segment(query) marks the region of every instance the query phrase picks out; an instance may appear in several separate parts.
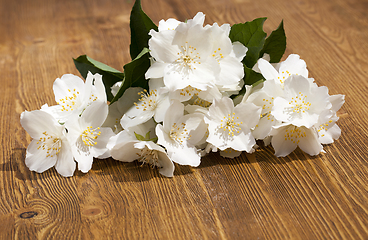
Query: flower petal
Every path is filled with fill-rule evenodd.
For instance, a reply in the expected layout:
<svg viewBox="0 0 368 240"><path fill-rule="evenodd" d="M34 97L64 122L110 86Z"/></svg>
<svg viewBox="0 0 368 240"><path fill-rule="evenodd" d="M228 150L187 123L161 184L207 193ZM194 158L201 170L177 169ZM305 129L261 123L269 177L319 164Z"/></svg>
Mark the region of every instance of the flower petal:
<svg viewBox="0 0 368 240"><path fill-rule="evenodd" d="M58 173L65 177L68 177L73 176L74 172L76 168L76 164L73 157L71 148L69 144L64 140L63 142L62 140L61 150L59 154L58 153L58 158L55 167Z"/></svg>
<svg viewBox="0 0 368 240"><path fill-rule="evenodd" d="M46 157L47 153L46 154L46 150L39 149L39 144L37 144L37 140L32 140L27 149L25 163L28 168L32 171L37 171L35 172L41 173L47 170L55 165L57 160L57 154L52 157Z"/></svg>
<svg viewBox="0 0 368 240"><path fill-rule="evenodd" d="M270 134L271 135L273 136L271 142L272 145L275 151L275 155L278 157L284 157L286 156L295 150L298 144L292 141L291 141L284 136L290 131L290 129L294 127L291 125L287 125L285 126L281 126L277 128L275 126L272 130Z"/></svg>

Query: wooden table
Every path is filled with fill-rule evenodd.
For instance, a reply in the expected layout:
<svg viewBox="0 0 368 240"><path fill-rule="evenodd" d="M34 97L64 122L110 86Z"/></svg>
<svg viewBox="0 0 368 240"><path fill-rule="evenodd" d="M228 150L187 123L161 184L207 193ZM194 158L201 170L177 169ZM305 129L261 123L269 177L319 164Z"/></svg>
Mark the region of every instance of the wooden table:
<svg viewBox="0 0 368 240"><path fill-rule="evenodd" d="M223 159L217 154L211 154L202 160L200 167L176 166L174 178L166 178L147 166L139 167L139 163L122 163L111 159L94 161L92 170L86 174L77 171L72 178L63 178L53 169L40 174L28 170L24 163L26 148L31 139L20 125L19 116L22 111L39 109L44 103L55 104L52 88L53 81L65 73L78 74L71 59L84 54L119 69L129 61L129 14L134 1L98 0L32 0L0 0L0 19L1 142L0 175L0 239L230 239L368 239L368 156L367 120L368 62L368 4L367 0L331 1L309 0L287 1L261 0L257 1L239 0L186 0L142 0L143 9L157 25L160 19L172 17L182 20L191 18L199 11L206 12L206 23L239 23L266 16L265 31L269 34L283 18L288 42L285 56L296 52L306 61L311 75L319 85L328 85L331 94L346 94L346 102L339 112L342 135L335 143L324 147L326 153L311 157L298 150L284 158L276 158L271 147L262 148L252 155L243 154L237 159Z"/></svg>

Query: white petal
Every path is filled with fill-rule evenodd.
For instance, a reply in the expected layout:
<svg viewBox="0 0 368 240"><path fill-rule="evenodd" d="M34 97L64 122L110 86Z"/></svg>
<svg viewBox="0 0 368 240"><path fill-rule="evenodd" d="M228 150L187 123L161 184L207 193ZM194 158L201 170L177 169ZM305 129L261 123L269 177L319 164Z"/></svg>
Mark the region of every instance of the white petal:
<svg viewBox="0 0 368 240"><path fill-rule="evenodd" d="M60 153L58 155L58 159L56 163L55 168L59 174L60 174L65 177L68 177L73 176L76 166L76 164L73 157L72 151L69 144L66 140L62 141L62 144Z"/></svg>
<svg viewBox="0 0 368 240"><path fill-rule="evenodd" d="M243 121L243 126L247 126L248 129L255 127L259 120L261 112L261 108L252 103L241 103L236 106L235 105L234 112L236 116L238 116L241 121Z"/></svg>
<svg viewBox="0 0 368 240"><path fill-rule="evenodd" d="M138 152L139 154L140 150L140 149L135 148L134 145L135 144L140 141L136 140L134 141L127 142L120 144L116 145L115 147L111 149L111 156L116 160L118 160L124 162L131 162L139 158Z"/></svg>
<svg viewBox="0 0 368 240"><path fill-rule="evenodd" d="M292 74L297 74L302 76L306 78L308 78L308 72L305 61L301 59L300 60L300 56L296 54L290 54L286 60L280 63L279 70L279 72L286 71L284 72L288 71Z"/></svg>
<svg viewBox="0 0 368 240"><path fill-rule="evenodd" d="M25 111L22 113L20 118L20 122L22 126L28 133L31 137L36 139L42 136L45 131L49 134L53 135L60 136L64 127L57 123L57 122L51 115L44 111L38 110L30 111L32 112Z"/></svg>
<svg viewBox="0 0 368 240"><path fill-rule="evenodd" d="M107 117L102 125L102 127L109 127L116 133L122 130L122 128L120 124L120 120L122 116L122 115L118 109L118 104L119 103L115 102L109 105L109 112Z"/></svg>
<svg viewBox="0 0 368 240"><path fill-rule="evenodd" d="M184 112L184 105L178 101L177 100L173 100L171 104L167 111L163 124L163 126L166 132L169 132L173 124L175 123L183 116Z"/></svg>
<svg viewBox="0 0 368 240"><path fill-rule="evenodd" d="M233 46L231 40L223 29L219 27L217 23L214 23L212 27L210 28L211 30L213 41L212 39L213 45L212 50L212 54L218 56L218 57L223 56L228 56L232 51ZM222 55L219 54L221 53Z"/></svg>
<svg viewBox="0 0 368 240"><path fill-rule="evenodd" d="M154 62L150 67L145 74L145 78L148 79L160 78L164 76L164 70L168 64L169 63L159 62Z"/></svg>
<svg viewBox="0 0 368 240"><path fill-rule="evenodd" d="M323 150L323 148L321 144L318 139L317 135L312 129L302 128L305 131L306 137L300 138L300 141L298 145L300 149L312 156L316 155L322 152Z"/></svg>
<svg viewBox="0 0 368 240"><path fill-rule="evenodd" d="M97 144L93 146L94 152L94 157L99 158L106 158L110 157L110 153L108 151L107 144L110 138L115 135L112 130L111 128L107 128L101 127L98 131L102 132L100 134L96 140Z"/></svg>
<svg viewBox="0 0 368 240"><path fill-rule="evenodd" d="M165 86L163 80L163 78L154 78L150 79L148 83L149 87L150 92L151 91L154 90L158 90L163 87Z"/></svg>
<svg viewBox="0 0 368 240"><path fill-rule="evenodd" d="M75 159L78 163L78 169L84 173L86 173L92 168L93 158L93 153L92 153L90 148L85 146L81 139L78 139L75 145L72 146L72 149L73 155Z"/></svg>
<svg viewBox="0 0 368 240"><path fill-rule="evenodd" d="M227 147L225 148L231 148L238 151L245 151L249 153L252 149L253 147L256 143L254 138L252 134L249 132L247 133L241 132L237 135L236 135L228 140L226 145ZM225 150L223 149L219 148L222 150Z"/></svg>
<svg viewBox="0 0 368 240"><path fill-rule="evenodd" d="M27 149L26 157L25 162L26 166L32 171L37 171L35 172L41 173L47 170L55 165L57 160L57 155L56 155L52 157L46 157L47 153L41 149L38 148L40 144L37 144L37 140L32 140Z"/></svg>
<svg viewBox="0 0 368 240"><path fill-rule="evenodd" d="M159 23L158 28L159 32L167 30L174 30L181 22L175 19L171 18L169 18L169 19L165 21L166 20L160 20Z"/></svg>
<svg viewBox="0 0 368 240"><path fill-rule="evenodd" d="M155 58L158 62L170 63L174 62L177 58L177 53L180 52L179 46L173 45L173 39L176 32L177 31L168 31L158 32L150 31L151 36L152 36L148 43L149 45L150 52L151 56ZM156 74L154 78L158 77L156 76Z"/></svg>
<svg viewBox="0 0 368 240"><path fill-rule="evenodd" d="M198 24L202 26L203 26L205 18L205 14L201 13L203 12L198 12L193 18L192 20L188 20L188 23L191 24Z"/></svg>
<svg viewBox="0 0 368 240"><path fill-rule="evenodd" d="M271 115L269 118L266 116L260 119L259 123L257 125L252 132L253 136L257 139L263 139L267 137L271 131L273 126L277 123L277 122L273 116Z"/></svg>
<svg viewBox="0 0 368 240"><path fill-rule="evenodd" d="M69 90L73 91L75 88L77 92L78 91L81 97L84 98L85 90L84 92L85 85L83 80L79 77L75 75L71 74L65 74L60 78L58 78L54 81L53 88L54 93L55 97L55 101L58 102L65 97L70 95L70 91L67 90Z"/></svg>
<svg viewBox="0 0 368 240"><path fill-rule="evenodd" d="M225 97L219 100L215 99L213 103L210 107L209 110L209 114L211 119L215 119L219 121L221 121L225 115L226 116L233 112L234 107L233 102L230 98Z"/></svg>
<svg viewBox="0 0 368 240"><path fill-rule="evenodd" d="M101 75L97 73L93 75L92 73L88 72L87 77L88 78L92 78L93 85L92 88L92 93L97 99L106 103L107 101L107 97L105 91L105 87L102 80L102 75ZM88 82L87 79L86 82ZM92 98L93 100L93 97Z"/></svg>
<svg viewBox="0 0 368 240"><path fill-rule="evenodd" d="M238 61L243 61L241 60L245 57L246 53L248 50L242 43L238 42L234 42L233 45L233 52Z"/></svg>
<svg viewBox="0 0 368 240"><path fill-rule="evenodd" d="M326 131L320 132L319 141L323 144L330 144L334 142L334 140L336 140L340 137L341 133L341 129L339 128L337 124L335 124Z"/></svg>
<svg viewBox="0 0 368 240"><path fill-rule="evenodd" d="M286 156L295 150L297 146L297 143L289 140L284 136L287 134L287 131L290 132L290 129L294 127L292 125L288 125L286 126L281 126L277 128L274 127L270 134L272 137L271 143L275 151L275 155L278 157L284 157Z"/></svg>
<svg viewBox="0 0 368 240"><path fill-rule="evenodd" d="M139 93L144 89L140 87L131 87L127 89L126 89L121 98L118 99L117 103L119 112L121 113L121 116L129 110L134 103L139 101L140 95Z"/></svg>
<svg viewBox="0 0 368 240"><path fill-rule="evenodd" d="M172 161L177 163L181 165L189 165L195 167L199 166L201 158L194 147L178 146L180 147L167 148L168 154L168 155Z"/></svg>
<svg viewBox="0 0 368 240"><path fill-rule="evenodd" d="M122 81L118 81L120 82L116 82L111 88L111 92L114 97L115 97L119 90L122 85Z"/></svg>
<svg viewBox="0 0 368 240"><path fill-rule="evenodd" d="M332 105L331 110L335 112L337 112L341 107L344 104L345 100L345 96L340 94L336 95L333 95L329 97L329 101L330 101Z"/></svg>
<svg viewBox="0 0 368 240"><path fill-rule="evenodd" d="M274 101L273 107L271 113L278 121L289 122L291 121L290 115L285 112L284 109L289 107L289 103L286 99L279 97L277 97Z"/></svg>
<svg viewBox="0 0 368 240"><path fill-rule="evenodd" d="M161 98L155 110L154 120L158 123L163 121L168 108L169 108L170 104L170 100L168 96L163 96L162 100Z"/></svg>
<svg viewBox="0 0 368 240"><path fill-rule="evenodd" d="M161 124L157 124L155 131L158 138L157 144L164 146L166 148L173 144L173 142L171 138L169 136L169 132L165 132L164 128Z"/></svg>
<svg viewBox="0 0 368 240"><path fill-rule="evenodd" d="M220 75L219 81L216 81L216 84L224 86L229 85L236 84L244 77L244 73L243 64L240 62L235 58L230 56L227 56L219 61L221 70Z"/></svg>
<svg viewBox="0 0 368 240"><path fill-rule="evenodd" d="M125 129L144 123L151 119L154 115L154 112L152 111L143 111L140 109L136 109L136 107L134 106L126 112L121 119L120 123L124 129Z"/></svg>
<svg viewBox="0 0 368 240"><path fill-rule="evenodd" d="M265 78L266 80L270 80L277 79L279 75L279 74L273 66L267 61L261 58L259 58L257 64L258 62L258 67L260 70L262 74Z"/></svg>
<svg viewBox="0 0 368 240"><path fill-rule="evenodd" d="M115 146L124 144L128 142L135 141L137 140L135 136L132 136L129 131L125 130L123 130L116 135L111 137L106 145L108 149L112 150Z"/></svg>
<svg viewBox="0 0 368 240"><path fill-rule="evenodd" d="M86 108L83 113L80 119L80 123L82 128L89 126L91 126L94 128L101 126L105 121L106 118L108 114L108 105L104 102L97 100L93 102L92 101L91 105Z"/></svg>
<svg viewBox="0 0 368 240"><path fill-rule="evenodd" d="M164 176L169 177L173 177L173 175L175 167L173 163L167 155L168 154L160 152L158 153L161 167L158 172Z"/></svg>

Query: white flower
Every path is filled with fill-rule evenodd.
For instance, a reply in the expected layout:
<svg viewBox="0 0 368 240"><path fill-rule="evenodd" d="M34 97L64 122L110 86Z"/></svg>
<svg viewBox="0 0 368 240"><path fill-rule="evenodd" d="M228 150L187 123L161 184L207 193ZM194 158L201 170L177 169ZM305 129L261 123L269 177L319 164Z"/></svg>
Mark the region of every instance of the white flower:
<svg viewBox="0 0 368 240"><path fill-rule="evenodd" d="M318 123L314 126L317 130L318 135L319 139L322 144L328 144L333 143L333 141L339 138L341 134L341 129L337 126L336 122L339 118L337 117L336 113L340 108L344 102L344 95L332 95L329 99L332 105L331 109L323 111L320 115L319 118Z"/></svg>
<svg viewBox="0 0 368 240"><path fill-rule="evenodd" d="M149 129L143 126L144 131L137 126L132 128L128 130L124 130L117 135L113 137L109 140L108 147L110 149L111 155L114 159L125 162L131 162L135 160L142 162L142 164L146 163L154 167L159 168L159 173L167 177L172 177L174 170L174 164L167 155L165 149L156 144L152 141L146 140L148 141L141 141L136 138L133 134L138 134L143 136L151 132L142 133ZM149 121L150 125L152 125L153 121ZM150 134L151 136L154 134Z"/></svg>
<svg viewBox="0 0 368 240"><path fill-rule="evenodd" d="M223 91L233 91L240 90L241 87L239 83L244 75L243 66L241 61L245 54L247 49L239 43L232 44L229 35L230 25L224 25L220 27L216 24L209 26L203 27L204 15L199 12L194 18L186 23L181 23L176 26L174 30L164 30L157 32L151 30L149 34L153 37L149 40L149 47L151 51L151 55L156 60L146 73L146 78L158 78L163 77L165 85L171 91L185 88L189 86L202 90L215 85ZM165 29L172 27L162 27Z"/></svg>
<svg viewBox="0 0 368 240"><path fill-rule="evenodd" d="M53 88L56 102L58 103L58 105L50 107L49 112L53 112L58 119L62 122L66 121L70 115L76 112L79 114L92 102L98 100L106 102L106 98L105 89L102 80L102 76L99 74L92 75L89 71L85 82L80 78L72 74L64 74L61 78L57 78L53 84Z"/></svg>
<svg viewBox="0 0 368 240"><path fill-rule="evenodd" d="M203 121L203 115L199 114L190 114L184 115L184 105L177 101L173 101L166 113L163 125L159 124L156 127L156 132L158 139L158 143L166 148L168 155L172 161L182 165L188 165L196 167L200 164L200 155L195 146L197 144L202 140L207 128Z"/></svg>
<svg viewBox="0 0 368 240"><path fill-rule="evenodd" d="M313 83L312 83L306 78L300 75L293 75L285 80L284 87L284 97L279 97L275 98L273 108L271 113L277 120L292 124L298 127L304 126L308 129L318 122L319 115L325 110L331 108L331 104L329 100L328 88L324 86L320 87Z"/></svg>
<svg viewBox="0 0 368 240"><path fill-rule="evenodd" d="M220 73L218 77L215 82L216 86L222 91L233 91L240 90L242 86L239 85L240 80L244 77L244 71L242 61L248 49L243 45L241 43L237 42L233 44L229 38L230 26L229 24L225 24L220 27L216 22L210 27L211 33L212 51L212 57L218 62L220 69Z"/></svg>
<svg viewBox="0 0 368 240"><path fill-rule="evenodd" d="M120 122L124 129L146 122L154 116L155 122L162 122L164 118L166 111L170 104L168 93L161 93L160 89L162 86L162 79L150 79L149 83L149 87L150 91L144 90L139 92L140 96L139 102L136 103L125 113Z"/></svg>
<svg viewBox="0 0 368 240"><path fill-rule="evenodd" d="M280 121L277 121L271 113L271 111L274 105L274 101L276 97L282 97L284 93L280 85L275 83L274 81L267 80L263 83L263 87L260 89L255 91L248 96L247 95L244 97L242 102L249 102L254 104L262 108L260 116L260 119L258 123L252 131L253 135L256 139L265 139L269 134L273 126L280 124Z"/></svg>
<svg viewBox="0 0 368 240"><path fill-rule="evenodd" d="M266 80L272 80L279 84L283 87L285 81L289 76L294 75L300 75L306 78L308 78L308 72L305 61L301 59L299 55L295 54L290 54L286 60L278 64L276 64L275 69L267 60L260 58L257 63L259 69ZM314 79L309 79L312 83L313 80Z"/></svg>
<svg viewBox="0 0 368 240"><path fill-rule="evenodd" d="M73 158L70 146L65 135L65 130L64 126L60 125L54 117L46 112L40 110L36 110L30 112L26 111L22 113L20 122L23 127L30 135L33 139L27 149L25 162L27 166L31 171L35 171L41 173L54 166L59 174L65 177L72 176L75 170L76 164Z"/></svg>
<svg viewBox="0 0 368 240"><path fill-rule="evenodd" d="M125 162L131 162L135 160L142 162L142 164L146 163L154 167L158 167L161 174L168 177L172 177L174 170L174 165L167 155L165 149L159 146L151 140L157 137L154 133L155 128L155 124L152 119L145 123L135 126L128 129L124 130L115 136L111 137L109 141L107 146L110 150L111 155L114 159ZM136 136L144 137L144 140L138 140Z"/></svg>
<svg viewBox="0 0 368 240"><path fill-rule="evenodd" d="M110 156L106 145L110 137L114 135L111 128L105 127L100 127L104 122L108 113L108 107L106 103L99 101L94 101L91 105L86 108L80 117L76 114L72 115L69 120L65 124L65 126L68 130L68 139L71 144L73 155L78 164L78 169L83 172L87 172L92 168L93 157L105 158Z"/></svg>
<svg viewBox="0 0 368 240"><path fill-rule="evenodd" d="M156 60L146 73L146 78L158 78L163 77L165 85L172 91L190 86L204 90L215 80L216 76L220 71L217 61L211 57L210 30L205 30L200 24L190 25L186 23L182 23L173 31L166 31L160 32L150 31L151 38L149 42L150 53Z"/></svg>
<svg viewBox="0 0 368 240"><path fill-rule="evenodd" d="M278 157L283 157L289 154L295 150L297 146L302 150L310 155L316 155L323 151L323 148L319 140L314 128L307 128L303 126L299 127L291 124L282 124L273 128L270 134L272 137L271 143L275 151L275 155Z"/></svg>
<svg viewBox="0 0 368 240"><path fill-rule="evenodd" d="M220 100L214 100L214 103L210 106L208 115L205 117L205 121L208 125L209 135L207 141L221 150L231 148L238 151L245 151L250 152L255 144L255 140L250 129L254 127L258 122L261 111L261 108L251 103L241 103L234 107L233 101L229 98L225 97Z"/></svg>
<svg viewBox="0 0 368 240"><path fill-rule="evenodd" d="M128 88L118 100L109 105L109 110L108 115L103 125L101 126L106 127L110 127L116 133L120 132L123 128L120 123L120 121L123 115L133 106L135 102L137 102L139 98L138 95L142 90L143 92L143 88L137 87L130 87L132 88Z"/></svg>

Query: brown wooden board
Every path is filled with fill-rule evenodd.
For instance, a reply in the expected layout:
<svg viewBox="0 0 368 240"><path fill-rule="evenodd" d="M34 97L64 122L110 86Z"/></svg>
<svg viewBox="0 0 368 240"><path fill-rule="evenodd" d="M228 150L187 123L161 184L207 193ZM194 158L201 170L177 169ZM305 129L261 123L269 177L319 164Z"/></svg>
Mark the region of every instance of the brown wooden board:
<svg viewBox="0 0 368 240"><path fill-rule="evenodd" d="M287 38L286 54L297 53L306 61L310 74L318 84L328 86L331 94L346 94L346 102L340 111L338 124L342 131L341 137L333 144L324 147L326 153L311 157L298 150L284 158L276 158L271 147L262 147L251 155L244 153L236 159L224 159L215 153L203 158L200 167L176 166L174 178L166 178L147 166L139 167L140 163L122 163L111 159L94 161L92 170L86 174L77 171L72 178L63 178L53 168L41 174L28 171L24 163L26 149L31 139L18 122L22 111L39 109L44 103L55 104L52 88L53 81L66 73L78 74L72 59L84 53L119 70L129 61L129 15L134 2L125 0L66 0L62 1L54 0L0 0L0 80L1 84L0 153L0 239L368 239L368 136L367 94L368 86L368 1L266 0L253 1L243 0L152 0L142 0L142 7L157 25L159 20L173 17L183 21L192 17L199 11L206 13L206 23L233 24L252 20L259 17L268 17L264 29L269 35L283 19Z"/></svg>

